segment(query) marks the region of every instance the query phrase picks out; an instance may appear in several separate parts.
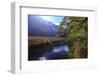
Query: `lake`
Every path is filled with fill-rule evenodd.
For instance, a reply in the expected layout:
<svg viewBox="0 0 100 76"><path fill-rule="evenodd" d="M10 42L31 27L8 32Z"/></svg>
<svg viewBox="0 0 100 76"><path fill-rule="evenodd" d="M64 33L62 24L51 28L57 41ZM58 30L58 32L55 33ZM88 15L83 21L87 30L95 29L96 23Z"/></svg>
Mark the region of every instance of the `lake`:
<svg viewBox="0 0 100 76"><path fill-rule="evenodd" d="M50 45L48 44L40 46L34 47L32 47L32 46L28 48L28 52L29 50L28 55L28 59L29 61L36 60L50 60L63 59L67 59L68 58L68 54L69 48L67 44L68 43L61 42L55 45Z"/></svg>

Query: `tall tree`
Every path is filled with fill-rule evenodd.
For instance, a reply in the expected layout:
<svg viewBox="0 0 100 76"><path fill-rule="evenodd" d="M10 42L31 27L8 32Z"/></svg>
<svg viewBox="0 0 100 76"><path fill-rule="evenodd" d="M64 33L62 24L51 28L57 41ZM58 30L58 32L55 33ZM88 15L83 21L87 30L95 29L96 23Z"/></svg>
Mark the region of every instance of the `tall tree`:
<svg viewBox="0 0 100 76"><path fill-rule="evenodd" d="M68 26L69 21L69 17L64 17L60 24L57 28L57 29L60 34L60 36L66 37Z"/></svg>
<svg viewBox="0 0 100 76"><path fill-rule="evenodd" d="M77 58L86 58L87 56L87 48L88 34L87 36L88 29L87 31L88 27L88 23L87 25L88 21L88 18L86 17L70 17L69 19L70 21L68 30L67 35L66 37L68 42L70 46L70 54L69 52L70 57Z"/></svg>

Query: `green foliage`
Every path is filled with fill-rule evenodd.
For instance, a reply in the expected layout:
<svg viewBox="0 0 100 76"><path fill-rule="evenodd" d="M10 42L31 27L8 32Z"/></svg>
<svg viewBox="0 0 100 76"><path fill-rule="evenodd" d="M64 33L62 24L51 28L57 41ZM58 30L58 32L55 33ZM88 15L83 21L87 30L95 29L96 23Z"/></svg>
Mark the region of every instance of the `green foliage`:
<svg viewBox="0 0 100 76"><path fill-rule="evenodd" d="M57 26L57 30L60 32L63 32L65 36L63 37L66 37L66 42L68 42L70 49L70 50L69 54L70 58L86 58L87 56L87 49L88 35L87 36L88 28L88 23L87 25L88 21L88 18L86 17L64 17L62 21L59 26L58 28Z"/></svg>
<svg viewBox="0 0 100 76"><path fill-rule="evenodd" d="M66 37L70 45L70 53L68 54L72 54L70 56L74 58L78 57L77 58L83 57L87 57L87 55L84 55L84 56L81 54L85 52L87 54L87 37L88 39L87 30L88 29L87 26L88 28L87 22L88 18L86 17L70 17L69 30L68 28L67 36Z"/></svg>
<svg viewBox="0 0 100 76"><path fill-rule="evenodd" d="M70 17L64 17L60 24L57 28L57 29L59 33L63 33L65 38L65 35L66 37L68 26L68 18Z"/></svg>

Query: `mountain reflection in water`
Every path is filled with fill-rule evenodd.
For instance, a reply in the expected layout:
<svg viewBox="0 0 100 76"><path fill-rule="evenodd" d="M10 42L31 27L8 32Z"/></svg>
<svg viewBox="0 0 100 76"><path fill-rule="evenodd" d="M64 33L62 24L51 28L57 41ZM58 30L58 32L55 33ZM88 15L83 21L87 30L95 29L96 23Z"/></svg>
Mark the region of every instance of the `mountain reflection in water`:
<svg viewBox="0 0 100 76"><path fill-rule="evenodd" d="M28 54L29 58L28 56L29 60L51 60L55 59L53 60L58 59L67 59L68 57L68 53L69 49L67 44L62 42L62 43L57 44L52 46L53 45L47 45L39 47L29 47L29 54L28 52L29 56Z"/></svg>

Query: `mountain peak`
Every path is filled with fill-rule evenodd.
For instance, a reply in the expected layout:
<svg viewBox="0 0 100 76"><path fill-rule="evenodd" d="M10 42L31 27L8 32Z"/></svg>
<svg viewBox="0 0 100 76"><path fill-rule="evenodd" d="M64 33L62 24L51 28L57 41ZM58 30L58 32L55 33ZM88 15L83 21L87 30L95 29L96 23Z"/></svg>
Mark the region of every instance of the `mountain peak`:
<svg viewBox="0 0 100 76"><path fill-rule="evenodd" d="M49 22L45 20L44 20L39 16L30 16L32 15L28 16L28 35L31 36L57 36L57 31L55 26L57 26L50 21Z"/></svg>

